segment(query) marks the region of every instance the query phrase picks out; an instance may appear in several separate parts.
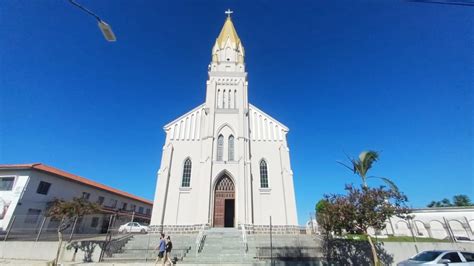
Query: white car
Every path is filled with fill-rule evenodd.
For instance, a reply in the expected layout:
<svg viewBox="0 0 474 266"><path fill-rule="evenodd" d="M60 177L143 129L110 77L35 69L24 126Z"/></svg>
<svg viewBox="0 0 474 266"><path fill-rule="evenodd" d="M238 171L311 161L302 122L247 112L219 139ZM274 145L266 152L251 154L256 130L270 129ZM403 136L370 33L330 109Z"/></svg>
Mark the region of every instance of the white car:
<svg viewBox="0 0 474 266"><path fill-rule="evenodd" d="M145 233L149 231L151 229L147 226L145 226L140 224L136 222L130 222L120 226L118 230L121 233Z"/></svg>
<svg viewBox="0 0 474 266"><path fill-rule="evenodd" d="M451 250L431 250L429 251L424 251L407 260L401 262L396 265L399 266L424 265L469 265L474 266L474 253L470 252L459 251Z"/></svg>

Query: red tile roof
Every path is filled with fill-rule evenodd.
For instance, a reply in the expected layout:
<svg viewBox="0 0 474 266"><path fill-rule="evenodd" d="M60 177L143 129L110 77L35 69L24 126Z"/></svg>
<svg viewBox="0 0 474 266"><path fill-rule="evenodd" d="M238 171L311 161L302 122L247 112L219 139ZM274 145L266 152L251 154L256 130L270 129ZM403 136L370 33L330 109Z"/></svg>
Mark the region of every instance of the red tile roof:
<svg viewBox="0 0 474 266"><path fill-rule="evenodd" d="M32 169L41 171L59 176L69 180L93 187L102 190L121 196L131 199L139 201L143 203L152 205L153 202L137 196L128 193L120 190L115 189L82 177L72 174L56 168L40 163L32 163L30 164L0 164L0 169Z"/></svg>

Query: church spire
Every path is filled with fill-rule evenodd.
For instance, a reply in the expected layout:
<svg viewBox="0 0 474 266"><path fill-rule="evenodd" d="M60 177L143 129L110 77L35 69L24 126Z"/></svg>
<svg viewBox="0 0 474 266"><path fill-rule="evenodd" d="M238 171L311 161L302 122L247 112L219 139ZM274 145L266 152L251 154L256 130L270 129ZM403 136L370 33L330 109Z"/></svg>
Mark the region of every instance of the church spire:
<svg viewBox="0 0 474 266"><path fill-rule="evenodd" d="M243 63L244 55L244 50L240 39L235 28L231 18L232 11L228 9L225 13L227 16L226 20L216 41L212 51L212 62L226 62Z"/></svg>
<svg viewBox="0 0 474 266"><path fill-rule="evenodd" d="M229 39L229 41L237 46L240 44L240 38L239 38L234 26L230 15L234 12L233 11L227 10L225 13L228 15L221 31L216 41L220 48L224 47L228 39Z"/></svg>

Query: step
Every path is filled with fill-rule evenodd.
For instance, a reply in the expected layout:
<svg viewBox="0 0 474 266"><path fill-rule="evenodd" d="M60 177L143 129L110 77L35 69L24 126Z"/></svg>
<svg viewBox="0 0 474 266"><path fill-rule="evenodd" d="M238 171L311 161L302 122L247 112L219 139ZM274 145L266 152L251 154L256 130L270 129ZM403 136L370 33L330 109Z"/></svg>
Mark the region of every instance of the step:
<svg viewBox="0 0 474 266"><path fill-rule="evenodd" d="M236 261L234 262L251 261L255 261L257 260L256 257L232 256L220 257L212 256L208 256L206 257L192 257L194 258L188 257L186 257L182 260L184 261L191 262L195 262L214 261L225 261L229 262Z"/></svg>
<svg viewBox="0 0 474 266"><path fill-rule="evenodd" d="M207 265L211 264L216 265L230 265L234 266L239 265L272 265L269 260L251 260L243 259L240 261L232 261L218 260L208 259L210 260L189 261L185 261L187 260L177 262L177 264L196 265ZM104 266L109 265L121 265L119 264L128 265L152 265L157 258L139 259L140 260L132 259L123 259L105 258L103 262L99 264ZM321 266L320 260L315 259L313 260L296 262L294 261L282 261L274 260L273 266L311 266Z"/></svg>
<svg viewBox="0 0 474 266"><path fill-rule="evenodd" d="M197 234L191 235L181 235L171 236L174 248L172 255L183 259L178 262L186 265L198 264L235 265L244 264L267 265L265 259L263 262L256 259L257 254L266 254L266 250L259 252L259 248L270 248L270 235L247 235L247 253L244 252L242 240L242 232L234 228L212 228L204 232L204 241L200 252L196 254L195 245ZM114 254L112 258L106 258L107 262L120 261L130 262L137 261L145 262L156 259L158 253L154 249L159 243L159 235L136 235L122 248L121 253ZM311 257L318 257L321 253L320 242L312 236L304 235L272 235L272 244L275 249L274 254L289 252L292 254L300 254ZM285 265L299 265L297 264L289 264L285 261ZM319 265L306 263L301 265Z"/></svg>

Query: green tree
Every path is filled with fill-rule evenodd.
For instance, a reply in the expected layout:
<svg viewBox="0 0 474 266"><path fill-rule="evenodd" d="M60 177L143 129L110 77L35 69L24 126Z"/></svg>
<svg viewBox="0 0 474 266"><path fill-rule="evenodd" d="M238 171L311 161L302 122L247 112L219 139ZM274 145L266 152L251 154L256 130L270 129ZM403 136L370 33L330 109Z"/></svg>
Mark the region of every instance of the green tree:
<svg viewBox="0 0 474 266"><path fill-rule="evenodd" d="M330 219L334 216L329 212L331 212L330 205L331 204L328 200L324 199L320 199L317 203L315 207L316 214L316 218L318 225L318 226L323 233L327 236L333 231L334 231L334 224L332 220Z"/></svg>
<svg viewBox="0 0 474 266"><path fill-rule="evenodd" d="M371 169L374 163L378 161L379 157L379 153L372 150L368 150L360 153L357 159L347 156L350 162L350 166L342 162L338 162L350 170L361 178L362 186L362 190L354 190L352 186L345 187L348 191L349 203L354 204L353 200L360 199L360 204L356 205L352 208L354 217L348 217L349 224L346 225L366 235L372 250L374 264L377 265L378 261L376 250L371 238L367 232L367 227L372 227L377 230L381 230L380 226L391 216L400 214L404 208L400 209L400 206L394 204L393 209L388 208L389 204L383 204L377 201L380 195L386 197L387 203L389 198L395 199L395 204L400 204L407 201L406 196L400 193L398 188L393 181L386 177L372 176L368 175L369 170ZM367 180L373 178L379 179L388 185L390 189L386 190L382 187L375 190L368 188ZM372 201L377 203L380 208L373 208L374 205L368 204ZM351 226L350 221L361 221Z"/></svg>
<svg viewBox="0 0 474 266"><path fill-rule="evenodd" d="M456 206L473 206L473 205L470 199L467 195L461 194L457 195L456 194L453 198L453 205Z"/></svg>
<svg viewBox="0 0 474 266"><path fill-rule="evenodd" d="M374 178L379 179L383 181L394 190L398 190L398 188L393 181L386 177L370 176L368 174L369 170L371 169L373 165L379 158L379 154L375 151L370 150L368 151L364 151L360 153L358 158L356 159L347 156L351 164L349 165L342 162L338 162L350 170L361 178L363 188L364 187L368 187L367 183L367 179Z"/></svg>
<svg viewBox="0 0 474 266"><path fill-rule="evenodd" d="M347 202L347 198L342 196L336 195L325 195L316 205L316 218L318 225L318 227L322 234L323 238L323 248L322 250L328 262L332 259L333 247L332 243L333 239L332 234L341 235L343 231L348 223L348 221L343 220L350 216L352 206Z"/></svg>
<svg viewBox="0 0 474 266"><path fill-rule="evenodd" d="M474 204L473 204L468 196L463 194L461 194L453 196L453 204L449 199L445 198L440 201L432 201L426 206L430 208L433 207L453 207L474 206Z"/></svg>
<svg viewBox="0 0 474 266"><path fill-rule="evenodd" d="M370 188L362 186L360 189L347 184L346 189L348 195L331 195L325 196L324 201L327 201L323 205L321 218L324 226L324 230L331 230L337 234L341 234L342 230L356 232L365 235L369 243L372 252L374 265L379 265L379 262L376 249L371 237L368 233L368 229L383 230L386 226L386 222L391 216L396 216L407 219L410 211L406 205L407 201L407 197L398 190L388 189L383 186L376 188ZM332 223L330 226L325 223Z"/></svg>
<svg viewBox="0 0 474 266"><path fill-rule="evenodd" d="M376 230L385 230L386 222L390 217L395 216L403 218L407 218L409 211L406 205L407 197L397 190L389 189L388 190L383 187L375 188L362 187L360 190L349 185L346 189L348 193L347 197L347 201L354 205L351 220L352 222L351 227L367 236L367 239L371 247L373 257L374 265L379 265L376 249L368 231L370 227Z"/></svg>
<svg viewBox="0 0 474 266"><path fill-rule="evenodd" d="M316 218L319 226L322 230L326 237L330 237L330 234L334 232L339 235L342 234L343 229L346 229L348 222L343 219L350 217L349 213L353 210L351 210L352 206L348 203L346 198L336 195L325 195L325 197L316 204Z"/></svg>
<svg viewBox="0 0 474 266"><path fill-rule="evenodd" d="M444 198L439 205L439 207L449 207L453 206L450 201L449 199L445 198Z"/></svg>
<svg viewBox="0 0 474 266"><path fill-rule="evenodd" d="M54 261L54 265L57 265L63 240L62 233L68 228L72 225L75 220L85 215L97 212L101 209L98 204L92 203L84 199L80 198L74 198L73 200L67 201L56 199L49 203L47 214L51 219L59 220L60 223L57 229L58 236L59 242L56 257Z"/></svg>

